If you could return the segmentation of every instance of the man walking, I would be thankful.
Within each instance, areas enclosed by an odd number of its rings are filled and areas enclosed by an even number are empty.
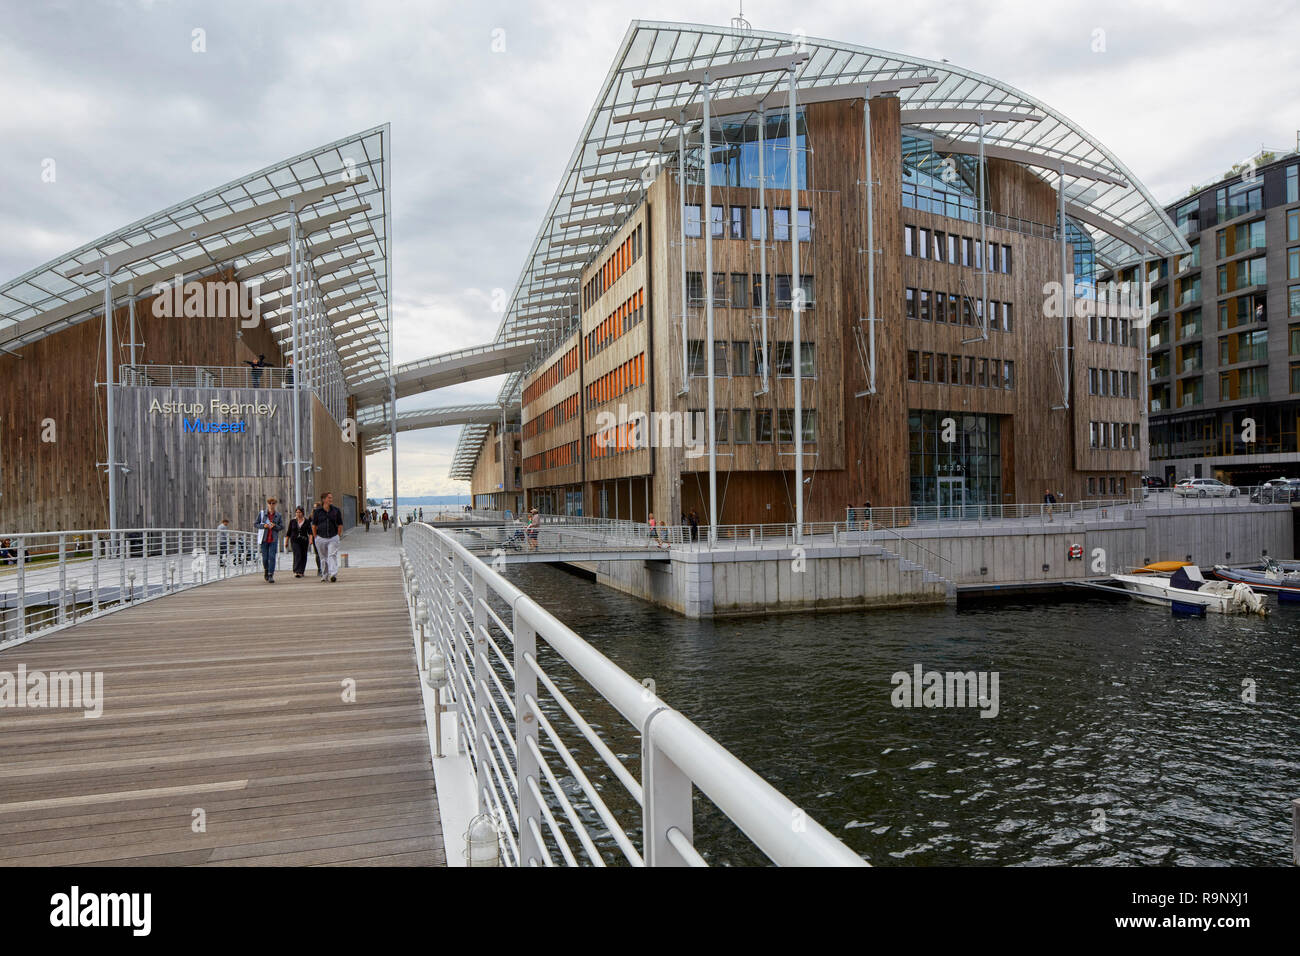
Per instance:
[[[321,560],[322,568],[321,581],[337,582],[339,539],[343,522],[341,512],[333,504],[332,493],[327,492],[322,495],[321,504],[314,512],[312,518],[312,529],[313,541]]]
[[[266,508],[260,512],[257,521],[259,533],[258,537],[264,568],[264,577],[267,583],[273,583],[280,535],[283,529],[283,518],[276,510],[277,498],[269,497],[266,501]]]

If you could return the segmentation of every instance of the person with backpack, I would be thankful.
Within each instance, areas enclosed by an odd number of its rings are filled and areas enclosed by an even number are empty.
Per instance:
[[[258,535],[258,542],[261,552],[264,568],[264,577],[267,583],[274,583],[274,577],[279,538],[283,530],[283,517],[276,511],[277,499],[269,496],[266,501],[266,507],[259,513],[257,521]]]

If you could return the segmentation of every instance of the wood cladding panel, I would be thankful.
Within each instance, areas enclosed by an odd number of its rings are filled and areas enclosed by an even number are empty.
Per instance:
[[[310,482],[304,485],[304,495],[310,487],[311,500],[317,500],[326,491],[332,492],[337,505],[351,527],[355,522],[355,512],[350,516],[344,506],[343,495],[355,496],[357,507],[361,507],[364,499],[360,473],[357,469],[355,444],[344,440],[341,427],[316,396],[305,393],[303,399],[309,399],[309,411],[311,418],[311,456],[315,469]]]
[[[104,380],[104,323],[102,314],[18,349],[16,355],[0,352],[0,532],[95,528],[107,526],[107,476],[96,464],[107,459],[103,387],[95,384]],[[237,318],[155,316],[153,295],[138,300],[135,311],[139,361],[151,364],[235,366],[250,344],[266,354],[273,365],[284,363],[264,325],[241,330]],[[130,322],[127,304],[113,308],[113,339],[115,367],[129,361]],[[53,419],[57,441],[42,442],[43,420]],[[228,281],[234,274],[226,270],[200,281]]]

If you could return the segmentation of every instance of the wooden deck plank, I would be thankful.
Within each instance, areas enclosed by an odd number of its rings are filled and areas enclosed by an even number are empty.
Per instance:
[[[88,720],[81,711],[8,707],[0,711],[0,865],[433,865],[446,863],[418,678],[398,569],[347,569],[336,584],[281,575],[273,587],[253,575],[186,591],[0,652],[0,670],[103,672],[103,716]],[[206,811],[206,832],[192,832],[193,809]],[[355,701],[344,700],[345,682],[355,682]]]

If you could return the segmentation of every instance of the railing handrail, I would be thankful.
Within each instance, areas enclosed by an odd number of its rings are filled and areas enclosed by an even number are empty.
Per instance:
[[[443,604],[436,614],[443,646],[454,654],[461,648],[461,630],[452,624],[461,614],[465,583],[472,589],[476,606],[484,604],[488,589],[509,606],[514,614],[514,634],[493,614],[497,624],[512,641],[522,629],[548,645],[642,736],[641,801],[647,827],[644,832],[647,862],[655,863],[652,844],[691,835],[690,800],[685,801],[686,820],[681,818],[680,792],[675,792],[660,806],[656,786],[667,786],[652,778],[663,757],[708,797],[773,861],[788,865],[864,865],[864,861],[685,716],[676,711],[449,534],[424,523],[407,527],[403,548],[416,551],[416,576]],[[434,568],[446,563],[451,558],[451,590],[440,592]],[[485,764],[478,767],[481,808],[485,800],[482,777],[490,776],[484,759],[494,752],[473,750]],[[515,684],[516,728],[530,707]],[[525,820],[517,805],[513,809],[519,842],[525,842]],[[465,716],[464,688],[457,687],[458,705]],[[534,657],[533,672],[546,680]],[[477,672],[480,654],[475,652],[476,686],[480,681]],[[543,820],[527,820],[540,828]]]

